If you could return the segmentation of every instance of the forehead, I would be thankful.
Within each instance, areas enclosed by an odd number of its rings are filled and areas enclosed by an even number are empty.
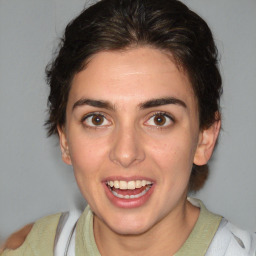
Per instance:
[[[124,103],[134,104],[147,99],[152,98],[174,97],[186,100],[188,104],[196,105],[196,102],[192,87],[187,75],[182,69],[177,68],[177,66],[172,60],[172,56],[153,48],[144,47],[120,51],[116,51],[100,52],[94,55],[87,64],[85,69],[74,76],[69,97],[69,103],[84,97],[88,97],[103,100],[109,100],[116,104]]]

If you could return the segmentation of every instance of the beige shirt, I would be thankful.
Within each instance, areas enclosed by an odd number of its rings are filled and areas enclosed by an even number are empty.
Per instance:
[[[41,219],[36,222],[33,227],[22,246],[15,250],[5,250],[0,256],[49,256],[53,255],[53,250],[56,231],[61,214],[56,214]],[[200,215],[191,233],[186,241],[175,255],[176,256],[204,256],[218,228],[222,217],[209,212],[205,207],[201,201],[192,199],[192,203],[200,207]],[[76,240],[75,244],[76,256],[100,256],[94,237],[93,228],[93,214],[88,205],[78,221],[76,231]]]

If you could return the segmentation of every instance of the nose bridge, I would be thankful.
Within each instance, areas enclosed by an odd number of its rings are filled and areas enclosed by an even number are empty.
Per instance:
[[[133,125],[121,125],[118,127],[116,127],[116,131],[114,135],[113,142],[110,153],[110,160],[126,168],[143,160],[145,156],[143,150],[143,144],[142,146],[140,142],[141,142],[139,133],[135,126]]]

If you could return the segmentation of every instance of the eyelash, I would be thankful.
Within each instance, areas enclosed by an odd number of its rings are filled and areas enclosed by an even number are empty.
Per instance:
[[[107,119],[106,115],[100,112],[94,112],[86,115],[81,119],[81,123],[83,123],[86,128],[92,129],[96,129],[110,126],[113,123]],[[158,124],[152,125],[147,125],[146,123],[150,121],[152,118],[156,118],[157,116],[162,117],[168,118],[170,123],[174,123],[175,121],[175,120],[169,113],[159,111],[161,112],[155,112],[149,115],[151,116],[143,123],[147,126],[150,127],[155,127],[158,129],[165,129],[169,127],[170,125],[171,124],[164,125],[166,124],[166,120],[165,123],[162,125],[156,125]],[[106,119],[110,124],[106,125],[89,125],[85,123],[85,121],[92,117],[96,117],[97,116],[104,118],[103,123],[104,123]]]

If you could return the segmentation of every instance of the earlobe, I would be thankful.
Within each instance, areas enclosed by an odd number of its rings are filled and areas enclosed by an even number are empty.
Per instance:
[[[62,158],[63,162],[64,162],[69,165],[72,165],[71,159],[70,157],[68,144],[66,136],[64,129],[64,127],[62,127],[58,126],[58,131],[60,143],[60,147],[62,154]]]
[[[202,130],[199,136],[199,139],[196,151],[194,158],[194,164],[201,166],[207,164],[213,152],[219,133],[221,124],[221,120],[218,120],[213,123],[209,128]]]

